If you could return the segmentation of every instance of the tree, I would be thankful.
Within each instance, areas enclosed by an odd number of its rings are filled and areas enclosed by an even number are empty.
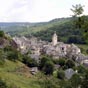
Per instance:
[[[44,57],[40,58],[39,69],[42,70],[46,75],[50,74],[49,75],[53,73],[54,69],[54,64],[50,57],[46,56],[42,56]]]
[[[80,5],[82,4],[75,4],[77,5],[72,5],[73,8],[70,10],[75,14],[72,16],[76,16],[76,17],[81,15],[82,14],[84,10],[83,9],[84,6]]]
[[[70,37],[69,35],[67,42],[70,43],[74,43],[81,44],[85,43],[82,37],[81,37],[77,35],[71,35]]]
[[[25,56],[25,54],[22,59],[22,62],[28,66],[30,67],[34,67],[38,66],[38,64],[36,60],[29,57],[30,56]]]
[[[45,65],[46,62],[50,60],[49,59],[47,56],[42,56],[44,57],[40,58],[39,69],[42,70]]]
[[[75,5],[71,6],[74,8],[70,10],[74,13],[74,17],[76,17],[74,21],[75,27],[79,29],[84,29],[81,31],[83,31],[82,35],[83,34],[82,36],[87,44],[88,44],[88,17],[86,16],[81,16],[84,10],[83,7],[85,7],[80,4],[76,4],[78,5],[73,6]]]
[[[85,22],[82,26],[83,32],[83,36],[84,38],[86,43],[88,44],[88,20],[86,16]]]
[[[4,37],[4,32],[0,30],[0,37]]]
[[[78,27],[80,29],[83,22],[82,18],[81,20],[81,15],[82,15],[84,10],[83,7],[85,7],[80,4],[75,4],[77,5],[72,5],[72,9],[71,10],[73,13],[74,14],[73,17],[76,17],[74,23],[75,21],[75,25],[77,29]]]
[[[54,65],[52,61],[47,61],[44,66],[43,70],[46,75],[48,75],[49,73],[49,75],[53,73],[54,69]]]

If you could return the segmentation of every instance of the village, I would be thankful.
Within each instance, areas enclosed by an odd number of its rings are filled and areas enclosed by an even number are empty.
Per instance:
[[[88,88],[88,1],[86,0],[1,0],[0,7],[1,5],[0,12],[0,88]]]
[[[39,40],[35,37],[32,37],[29,39],[23,36],[21,37],[16,37],[18,36],[13,37],[13,39],[17,45],[18,49],[19,50],[20,50],[22,54],[24,54],[28,52],[29,52],[30,57],[36,60],[38,60],[43,54],[51,56],[55,59],[64,58],[68,58],[73,59],[78,63],[80,63],[86,66],[88,66],[88,56],[85,55],[81,53],[81,51],[79,47],[78,47],[74,44],[66,44],[62,42],[60,42],[58,41],[58,37],[55,31],[52,37],[52,42],[45,41]]]

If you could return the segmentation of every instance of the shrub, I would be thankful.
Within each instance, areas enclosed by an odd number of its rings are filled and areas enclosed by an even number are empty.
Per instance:
[[[4,37],[4,32],[0,30],[0,37]]]
[[[57,78],[60,79],[64,79],[65,78],[65,74],[64,71],[60,70],[57,72]]]
[[[65,59],[61,58],[63,59],[59,59],[59,64],[60,66],[64,66],[65,64]]]
[[[59,64],[59,59],[53,59],[53,63],[55,64]]]
[[[7,58],[10,60],[16,62],[14,61],[19,60],[19,56],[18,52],[14,51],[12,51],[8,53]]]
[[[5,82],[1,79],[0,80],[0,88],[7,88],[7,86]]]
[[[41,87],[42,88],[61,88],[59,85],[59,80],[58,79],[53,77],[54,76],[47,76],[43,74],[41,77],[40,75],[40,79],[37,81],[38,83]],[[42,80],[41,78],[42,77]]]
[[[86,70],[84,66],[80,65],[79,66],[75,68],[78,72],[78,73],[83,74],[85,74]]]
[[[13,51],[13,48],[11,46],[7,46],[5,47],[4,48],[5,53],[6,52]]]
[[[79,87],[81,83],[81,79],[79,74],[74,74],[70,80],[71,84],[73,87],[74,88],[79,88]]]
[[[34,67],[38,66],[38,64],[36,60],[31,58],[27,56],[25,56],[22,58],[22,62],[28,66],[30,67]]]
[[[88,54],[88,49],[86,49],[86,53]]]
[[[73,60],[67,60],[66,63],[66,67],[68,68],[72,68],[76,65],[75,64]]]
[[[42,56],[44,57],[40,58],[39,67],[40,70],[42,70],[45,65],[46,62],[50,60],[47,56]]]
[[[48,75],[49,73],[49,75],[53,73],[54,69],[54,65],[52,61],[47,61],[44,66],[43,70],[46,75]]]

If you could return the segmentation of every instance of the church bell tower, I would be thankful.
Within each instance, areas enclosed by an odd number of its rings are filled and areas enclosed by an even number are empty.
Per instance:
[[[54,46],[57,45],[58,39],[56,32],[54,32],[52,39],[52,43]]]

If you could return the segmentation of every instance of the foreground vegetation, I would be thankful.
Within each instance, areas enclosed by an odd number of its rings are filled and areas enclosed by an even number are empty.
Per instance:
[[[82,88],[87,88],[88,70],[83,66],[74,67],[74,65],[72,66],[73,65],[71,64],[67,66],[71,66],[74,68],[72,69],[77,70],[78,70],[78,73],[74,74],[69,80],[65,78],[64,71],[64,69],[67,69],[62,67],[66,66],[65,65],[65,61],[63,64],[60,60],[57,64],[59,63],[61,66],[61,68],[57,69],[57,71],[52,74],[50,72],[52,72],[51,70],[47,75],[45,72],[47,71],[42,69],[43,70],[39,71],[36,75],[31,75],[30,71],[29,73],[26,74],[31,76],[29,76],[29,77],[24,74],[23,75],[23,71],[21,72],[17,71],[17,69],[19,69],[24,66],[25,66],[24,64],[18,61],[14,62],[9,60],[5,60],[5,63],[2,65],[0,65],[0,88],[37,88],[35,87],[40,88],[78,88],[80,86]],[[63,60],[65,60],[64,58]]]

